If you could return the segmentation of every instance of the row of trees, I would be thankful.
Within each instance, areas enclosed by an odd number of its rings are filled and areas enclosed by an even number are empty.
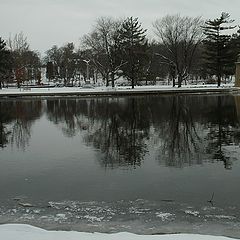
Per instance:
[[[71,43],[59,48],[56,45],[46,52],[45,63],[53,63],[53,66],[49,68],[49,78],[55,78],[59,76],[64,79],[67,72],[66,83],[78,73],[87,78],[87,73],[86,68],[88,65],[88,60],[91,67],[90,75],[96,80],[98,75],[101,75],[107,86],[111,83],[113,88],[116,79],[122,75],[131,82],[132,87],[145,75],[144,71],[148,63],[148,44],[145,33],[147,31],[142,29],[138,19],[130,17],[123,21],[117,20],[110,18],[99,18],[96,25],[91,33],[86,35],[82,39],[82,50],[78,50],[74,51],[74,47]],[[68,51],[70,45],[72,51]],[[56,69],[53,71],[50,69]]]
[[[26,39],[22,33],[17,35],[12,39],[8,39],[8,49],[5,42],[1,40],[0,56],[1,66],[1,81],[4,82],[10,72],[9,69],[13,70],[15,77],[19,83],[30,78],[23,75],[22,69],[31,69],[31,78],[38,78],[40,84],[39,67],[42,65],[46,66],[48,80],[62,80],[65,85],[73,84],[74,80],[80,80],[81,76],[85,81],[91,77],[95,83],[98,78],[102,78],[106,85],[114,87],[117,79],[122,77],[130,82],[132,88],[138,84],[143,84],[154,83],[158,80],[166,81],[174,86],[181,87],[182,83],[186,83],[190,80],[204,79],[208,81],[217,81],[219,87],[222,80],[234,74],[235,62],[240,51],[240,30],[234,25],[228,13],[222,13],[220,17],[215,19],[204,22],[200,17],[183,17],[179,15],[168,15],[155,21],[153,27],[156,38],[154,41],[149,41],[146,36],[146,31],[137,18],[129,17],[125,19],[116,19],[108,17],[104,17],[97,19],[96,23],[91,32],[83,36],[81,42],[81,48],[76,49],[73,43],[68,43],[61,47],[55,45],[50,49],[46,51],[46,55],[41,63],[38,54],[30,49]],[[9,58],[3,57],[7,54]]]

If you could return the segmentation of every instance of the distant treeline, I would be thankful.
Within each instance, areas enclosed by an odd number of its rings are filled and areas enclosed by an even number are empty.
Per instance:
[[[34,79],[36,84],[41,84],[41,68],[46,67],[48,81],[62,82],[66,87],[78,82],[90,80],[96,83],[101,79],[101,83],[114,87],[119,78],[126,80],[133,88],[137,85],[162,83],[180,87],[182,84],[203,82],[220,84],[224,82],[230,81],[235,71],[235,63],[240,52],[240,26],[235,26],[228,13],[223,12],[219,18],[205,21],[200,17],[192,17],[177,15],[170,15],[157,19],[153,24],[155,39],[150,41],[147,37],[146,32],[137,18],[131,17],[124,19],[116,19],[109,17],[101,17],[97,19],[95,24],[90,32],[81,38],[81,47],[76,48],[72,42],[59,47],[55,45],[45,52],[45,56],[41,59],[39,53],[30,49],[27,39],[22,32],[5,41],[0,36],[0,88],[10,83],[15,83],[20,87],[22,83]]]

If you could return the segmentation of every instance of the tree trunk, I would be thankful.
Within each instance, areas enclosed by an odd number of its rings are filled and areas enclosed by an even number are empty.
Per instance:
[[[132,89],[134,89],[134,80],[135,82],[134,73],[134,67],[132,63],[131,72],[131,81]]]
[[[132,88],[133,90],[134,88],[134,77],[131,82]]]
[[[180,88],[182,83],[182,79],[183,80],[181,75],[179,73],[178,78],[178,88]]]
[[[173,87],[177,86],[176,85],[175,78],[173,77],[172,79],[173,83]]]
[[[220,87],[221,83],[221,77],[222,76],[218,75],[218,81],[217,79],[218,83],[218,87]]]
[[[114,88],[115,87],[114,74],[112,71],[111,76],[112,88]]]
[[[17,80],[17,88],[20,88],[20,80]]]
[[[66,87],[67,83],[67,79],[65,77],[64,79],[64,87]],[[49,82],[50,82],[50,81],[49,80]]]
[[[106,79],[106,87],[110,86],[109,85],[109,76],[107,75],[105,79]]]

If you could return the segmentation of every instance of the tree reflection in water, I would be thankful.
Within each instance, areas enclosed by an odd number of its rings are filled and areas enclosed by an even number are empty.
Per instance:
[[[239,104],[236,97],[230,96],[209,96],[205,95],[193,96],[183,96],[178,95],[161,97],[157,96],[110,98],[65,98],[42,100],[12,100],[0,101],[0,148],[4,147],[11,143],[22,149],[26,148],[30,141],[32,125],[38,119],[45,114],[50,122],[54,123],[61,131],[65,137],[71,138],[80,136],[86,144],[95,149],[100,153],[98,157],[101,166],[108,168],[125,167],[130,168],[140,166],[144,160],[148,160],[148,154],[156,155],[160,164],[175,167],[181,167],[194,164],[201,164],[205,161],[222,161],[226,169],[231,169],[233,160],[231,146],[240,144],[239,123],[236,108]]]
[[[208,153],[212,155],[211,160],[223,161],[225,169],[232,169],[232,163],[233,159],[230,154],[229,155],[225,147],[235,144],[239,144],[239,130],[237,131],[235,130],[239,128],[239,123],[237,119],[237,110],[233,102],[230,102],[228,98],[222,96],[218,96],[216,103],[216,108],[211,109],[208,115],[211,119],[211,123],[209,126],[209,131],[206,139],[209,143],[206,149]],[[235,100],[232,97],[231,100]]]
[[[120,107],[120,112],[118,107],[115,102],[108,104],[103,104],[102,109],[105,113],[100,121],[98,121],[91,127],[92,131],[87,134],[84,139],[88,144],[92,144],[104,154],[101,160],[101,164],[106,167],[129,166],[140,166],[143,159],[147,151],[147,146],[145,141],[149,136],[149,122],[146,118],[146,115],[143,115],[141,100],[139,102],[135,99],[129,99],[126,103],[124,107]]]
[[[65,134],[71,132],[72,135],[76,135],[77,130],[84,131],[84,138],[83,138],[87,145],[91,145],[100,151],[103,155],[101,159],[101,165],[105,167],[131,166],[135,167],[140,165],[147,151],[147,146],[144,139],[148,138],[149,121],[141,108],[144,107],[142,103],[144,99],[139,99],[131,98],[127,100],[121,99],[103,98],[105,99],[92,99],[63,101],[48,101],[47,106],[48,118],[61,126],[61,128]],[[64,129],[70,129],[67,131]]]
[[[162,143],[158,159],[165,162],[167,166],[181,167],[185,165],[200,164],[204,161],[221,161],[226,169],[231,169],[234,158],[228,150],[230,146],[239,143],[239,135],[235,129],[239,129],[239,125],[236,114],[236,109],[233,96],[203,96],[199,97],[195,96],[176,96],[171,99],[169,120],[168,118],[165,125],[159,135],[160,142]]]
[[[11,120],[11,108],[9,108],[8,104],[5,104],[5,102],[0,102],[0,148],[4,148],[9,142],[9,137],[11,133],[7,125]]]
[[[18,100],[16,101],[1,101],[0,104],[0,137],[1,135],[0,144],[1,147],[5,147],[9,143],[14,144],[19,148],[24,149],[29,143],[31,136],[31,128],[33,123],[36,119],[40,118],[42,111],[42,103],[40,100],[28,101],[24,101]]]
[[[159,161],[164,161],[167,166],[181,167],[185,165],[200,164],[203,162],[201,156],[203,153],[203,142],[199,135],[200,130],[195,127],[199,125],[193,118],[189,102],[190,98],[186,96],[175,96],[171,98],[170,97],[168,105],[170,110],[170,115],[162,125],[159,134],[160,148],[158,157]]]
[[[229,168],[230,159],[228,160],[223,151],[222,146],[228,146],[239,139],[231,129],[238,128],[236,120],[236,111],[232,96],[178,96],[158,97],[121,98],[71,99],[52,100],[47,102],[47,117],[61,128],[65,136],[71,137],[77,135],[77,131],[83,133],[85,143],[93,147],[102,153],[100,160],[101,165],[105,167],[134,166],[140,166],[142,162],[146,157],[146,153],[158,146],[158,160],[168,166],[179,167],[195,164],[202,164],[203,161],[211,161],[215,160],[223,162],[225,167]],[[221,101],[225,102],[222,106]]]
[[[77,117],[78,113],[77,115],[78,110],[77,105],[78,101],[75,99],[59,99],[55,100],[51,100],[47,101],[47,116],[50,121],[59,126],[61,126],[61,129],[65,136],[69,137],[73,137],[76,133],[77,129],[77,122],[78,124]]]

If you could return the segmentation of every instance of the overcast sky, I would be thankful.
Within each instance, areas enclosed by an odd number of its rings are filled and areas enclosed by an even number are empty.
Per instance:
[[[13,35],[22,31],[27,37],[32,49],[39,50],[42,54],[54,44],[60,46],[68,42],[73,42],[78,45],[80,37],[91,30],[93,24],[97,17],[103,16],[124,17],[131,16],[138,17],[141,22],[143,27],[148,28],[149,35],[152,36],[152,22],[159,18],[169,14],[173,14],[180,13],[181,15],[196,16],[203,16],[203,18],[216,18],[224,11],[230,13],[232,18],[235,19],[237,24],[240,24],[240,16],[239,12],[240,6],[240,0],[150,0],[0,0],[0,17],[1,27],[0,36],[6,40],[10,34]]]

